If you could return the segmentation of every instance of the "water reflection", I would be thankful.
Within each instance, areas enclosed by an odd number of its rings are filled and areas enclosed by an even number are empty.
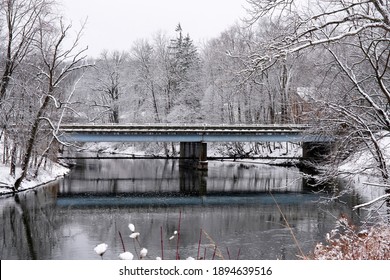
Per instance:
[[[156,194],[169,193],[196,194],[225,193],[233,193],[284,192],[303,192],[302,177],[296,169],[289,169],[278,167],[248,165],[233,163],[209,162],[209,171],[199,171],[191,169],[179,168],[178,160],[129,160],[117,159],[114,165],[112,160],[89,160],[86,166],[81,160],[72,174],[63,181],[60,191],[60,195],[69,194],[118,194],[131,194],[140,193],[145,194],[152,193]]]
[[[207,191],[200,196],[195,194],[200,192],[193,180],[183,181],[177,162],[173,161],[94,161],[80,164],[71,175],[57,184],[0,200],[2,227],[0,234],[0,259],[99,259],[92,248],[103,241],[110,246],[104,258],[117,260],[122,248],[118,232],[124,236],[126,248],[134,253],[134,246],[129,236],[128,223],[133,222],[141,234],[141,244],[149,250],[151,257],[161,256],[161,228],[163,232],[164,256],[173,260],[176,253],[176,241],[167,240],[178,227],[179,216],[181,212],[181,234],[180,253],[183,258],[190,256],[196,257],[201,228],[207,233],[202,236],[202,255],[206,252],[206,259],[210,259],[216,244],[227,259],[227,247],[233,259],[240,250],[240,259],[295,259],[298,251],[289,231],[286,227],[282,215],[268,191],[272,191],[276,200],[305,252],[310,252],[316,242],[323,239],[326,232],[333,228],[336,219],[342,212],[356,218],[351,211],[352,204],[320,203],[320,197],[326,194],[313,193],[303,187],[302,179],[297,170],[264,166],[241,166],[237,164],[211,162],[207,174],[191,174],[207,185]],[[356,202],[348,198],[344,201]]]
[[[50,259],[57,239],[57,234],[54,221],[55,211],[55,201],[58,190],[58,184],[31,191],[18,194],[12,197],[6,198],[0,200],[1,229],[0,236],[0,259]]]

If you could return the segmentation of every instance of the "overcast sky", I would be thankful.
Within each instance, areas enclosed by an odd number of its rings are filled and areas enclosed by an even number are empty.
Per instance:
[[[217,36],[223,31],[245,16],[245,0],[61,0],[66,18],[72,21],[74,28],[79,28],[82,21],[87,19],[87,24],[84,34],[82,43],[89,46],[88,55],[97,56],[105,49],[112,50],[129,50],[136,39],[149,38],[157,32],[162,31],[174,37],[175,26],[180,22],[184,33],[188,33],[195,43],[201,42]]]

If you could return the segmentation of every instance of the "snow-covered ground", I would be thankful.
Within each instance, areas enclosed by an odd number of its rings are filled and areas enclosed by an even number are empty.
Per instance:
[[[23,181],[19,190],[22,191],[28,189],[34,188],[43,184],[45,184],[55,180],[63,176],[69,172],[69,169],[57,163],[49,163],[50,167],[40,169],[37,177],[35,178],[30,175]],[[17,168],[16,175],[15,177],[11,176],[9,166],[5,166],[0,163],[0,193],[1,195],[5,194],[12,193],[11,187],[20,173],[21,172],[20,168]]]
[[[362,147],[359,152],[353,154],[342,163],[338,168],[338,169],[342,175],[339,176],[347,179],[350,185],[356,193],[360,196],[361,200],[367,202],[373,200],[386,194],[386,190],[388,187],[387,182],[384,182],[377,164],[372,154],[366,147]],[[380,146],[388,168],[390,167],[390,134],[386,133],[381,135],[382,136],[378,143]],[[377,209],[385,202],[382,200],[377,203],[372,205],[371,209]]]
[[[366,147],[362,147],[359,151],[352,155],[339,166],[339,169],[341,172],[353,174],[368,174],[378,176],[380,176],[380,173],[377,167],[378,165],[370,151]],[[390,133],[385,133],[387,134],[382,133],[380,139],[378,143],[381,148],[383,155],[387,163],[390,167]]]
[[[36,178],[30,173],[28,174],[27,178],[23,181],[19,190],[22,191],[28,189],[34,188],[43,184],[48,183],[57,179],[67,174],[71,170],[57,163],[48,162],[45,168],[40,169]],[[4,165],[0,160],[0,194],[1,195],[12,193],[12,189],[11,188],[21,171],[20,167],[17,167],[15,177],[10,175],[10,168],[8,165]],[[2,155],[3,149],[0,149],[0,159],[4,156]],[[0,141],[0,147],[3,147],[4,144]]]
[[[139,146],[131,144],[118,143],[106,142],[99,142],[97,143],[87,143],[77,150],[77,151],[82,152],[98,154],[112,155],[112,156],[116,155],[131,156],[143,156],[147,154],[149,154],[147,150],[142,150]]]

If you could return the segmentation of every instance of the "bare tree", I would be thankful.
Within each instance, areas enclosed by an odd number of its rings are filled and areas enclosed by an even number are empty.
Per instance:
[[[27,137],[21,166],[22,170],[21,174],[16,180],[14,186],[14,190],[18,190],[22,181],[26,177],[34,146],[35,146],[40,125],[44,120],[50,124],[49,129],[53,130],[53,137],[56,131],[53,122],[48,114],[50,111],[50,106],[60,107],[59,97],[62,95],[61,86],[69,75],[73,72],[88,67],[83,63],[86,57],[84,53],[86,49],[78,50],[78,44],[81,32],[79,33],[71,47],[63,49],[64,41],[68,36],[72,26],[63,24],[62,20],[59,20],[58,26],[53,25],[40,20],[40,26],[38,36],[34,43],[40,56],[41,63],[37,65],[39,73],[39,79],[40,87],[37,96],[40,100],[39,105],[35,114],[31,119],[31,125]]]
[[[282,22],[289,27],[284,34],[278,34],[278,38],[270,38],[268,43],[267,52],[263,54],[253,53],[252,60],[252,66],[255,68],[261,68],[270,64],[268,62],[283,57],[291,53],[318,45],[335,42],[347,37],[353,37],[361,33],[366,30],[376,29],[380,29],[384,31],[390,31],[390,24],[389,5],[388,1],[378,0],[354,1],[323,1],[311,0],[306,2],[306,6],[299,1],[285,0],[272,1],[264,0],[246,0],[250,6],[249,10],[251,17],[246,21],[250,24],[253,24],[261,18],[265,16],[269,16],[270,20],[280,20],[284,15],[285,19]],[[269,41],[274,41],[271,45]]]
[[[248,76],[247,71],[251,64],[244,58],[251,55],[254,50],[261,52],[263,46],[258,42],[263,42],[280,31],[278,25],[262,23],[248,29],[238,25],[233,26],[224,32],[217,38],[210,41],[204,51],[204,68],[207,95],[203,101],[204,107],[210,113],[207,107],[211,105],[219,113],[217,118],[224,117],[219,122],[244,123],[285,123],[295,121],[292,112],[291,98],[293,85],[297,77],[297,68],[300,63],[298,55],[294,55],[285,60],[275,61],[272,66],[262,71],[252,71]],[[209,99],[218,100],[218,104],[214,102],[210,104]]]
[[[390,131],[390,125],[388,111],[390,105],[389,92],[389,60],[390,2],[380,0],[354,1],[310,1],[306,2],[282,0],[278,1],[246,0],[250,6],[251,17],[246,21],[252,25],[260,19],[266,17],[272,22],[278,20],[286,27],[283,32],[261,44],[262,48],[258,48],[244,59],[248,66],[246,69],[248,74],[265,71],[280,61],[285,61],[295,53],[307,53],[315,51],[327,60],[327,69],[323,79],[323,86],[316,89],[323,94],[317,101],[323,104],[323,114],[317,121],[323,121],[328,132],[333,131],[343,136],[342,142],[351,145],[355,143],[366,143],[378,164],[377,167],[380,171],[384,179],[389,178],[389,172],[384,159],[383,152],[378,143],[381,135],[378,131]],[[337,93],[333,91],[337,86]]]
[[[44,0],[0,0],[0,16],[4,19],[5,41],[4,64],[0,84],[0,106],[3,103],[10,80],[15,70],[25,58],[31,50],[31,45],[37,33],[39,20],[43,15],[49,13],[53,2]]]
[[[154,120],[157,122],[161,122],[161,118],[160,113],[161,109],[159,104],[158,93],[159,86],[156,82],[156,72],[153,68],[156,63],[155,52],[152,46],[146,41],[142,40],[135,43],[135,44],[132,50],[132,54],[135,65],[136,82],[139,86],[139,90],[143,91],[147,97],[147,99],[151,99],[151,102],[154,113]]]
[[[19,118],[26,111],[19,107],[23,101],[20,97],[20,92],[23,97],[24,87],[20,77],[24,76],[24,68],[28,68],[24,62],[29,60],[29,54],[35,49],[32,45],[35,38],[36,38],[39,25],[39,19],[51,16],[51,11],[54,5],[53,1],[41,0],[31,0],[27,1],[17,0],[0,0],[0,21],[2,25],[0,31],[0,42],[2,50],[0,53],[0,66],[1,70],[0,87],[0,140],[3,136],[3,163],[10,161],[10,174],[15,175],[16,162],[18,146],[23,140],[20,133],[15,133],[15,127],[10,129],[8,124],[17,125]]]
[[[101,95],[94,100],[100,100],[100,102],[95,102],[94,106],[103,107],[109,114],[109,122],[114,123],[119,123],[120,113],[120,106],[121,96],[125,95],[126,81],[125,79],[128,56],[125,52],[113,51],[114,52],[103,51],[94,68],[91,73],[93,73],[93,84],[91,88],[93,92],[100,94]]]

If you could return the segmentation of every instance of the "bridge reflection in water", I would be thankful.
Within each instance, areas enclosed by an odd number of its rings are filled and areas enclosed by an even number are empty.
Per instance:
[[[234,195],[241,196],[246,194],[263,193],[299,193],[303,191],[303,179],[298,170],[286,172],[280,172],[284,169],[270,166],[251,166],[235,163],[223,162],[210,162],[209,170],[199,170],[179,167],[179,161],[158,159],[154,160],[147,160],[117,159],[114,166],[112,160],[80,160],[80,170],[76,167],[70,175],[63,180],[60,189],[60,196],[75,195],[85,195],[98,197],[129,196],[142,196],[144,201],[148,197],[152,203],[152,198],[164,196],[169,197],[181,197],[211,195],[222,196],[228,194],[230,198]]]

